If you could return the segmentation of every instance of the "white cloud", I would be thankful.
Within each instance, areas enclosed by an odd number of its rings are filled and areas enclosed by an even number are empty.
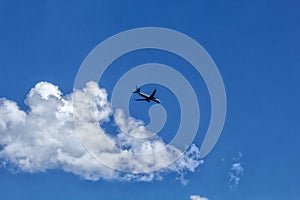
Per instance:
[[[228,173],[228,178],[229,178],[228,182],[229,186],[231,189],[236,188],[239,184],[241,179],[242,173],[243,175],[244,168],[243,168],[241,163],[240,160],[242,157],[242,155],[239,151],[238,157],[233,158],[233,162],[234,161],[231,166],[230,171]]]
[[[199,196],[200,195],[191,195],[190,198],[190,200],[208,200],[208,198]]]
[[[28,111],[21,110],[16,103],[4,98],[0,98],[0,161],[6,168],[27,172],[36,172],[54,169],[59,169],[76,174],[88,180],[96,180],[103,179],[149,181],[162,178],[163,173],[174,172],[181,174],[187,171],[194,171],[202,162],[199,157],[199,150],[194,144],[179,160],[167,167],[163,166],[182,152],[174,147],[166,145],[162,139],[157,136],[149,138],[145,137],[153,134],[145,129],[142,122],[130,117],[126,118],[121,110],[117,110],[114,114],[110,103],[107,99],[107,93],[94,82],[90,82],[81,90],[77,90],[67,95],[63,96],[57,86],[46,82],[40,82],[28,93],[25,103],[28,107]],[[80,138],[90,145],[97,147],[98,153],[106,162],[113,164],[112,169],[100,163],[91,156],[83,146],[76,131],[82,131],[85,135]],[[110,119],[112,115],[120,133],[113,137],[98,125]],[[136,156],[136,153],[156,152],[161,149],[165,150],[151,156]],[[115,169],[121,169],[144,173],[131,173],[121,172]],[[150,172],[153,166],[161,170]],[[75,98],[77,102],[74,109],[72,102]],[[75,128],[73,119],[78,121]]]

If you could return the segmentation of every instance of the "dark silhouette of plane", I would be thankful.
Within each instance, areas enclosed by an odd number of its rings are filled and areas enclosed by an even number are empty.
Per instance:
[[[141,92],[139,87],[136,86],[136,90],[132,93],[136,93],[145,98],[141,99],[133,99],[136,101],[146,101],[148,102],[153,101],[157,103],[160,103],[160,100],[154,97],[155,93],[156,93],[156,89],[155,88],[151,95],[147,95],[147,94]]]

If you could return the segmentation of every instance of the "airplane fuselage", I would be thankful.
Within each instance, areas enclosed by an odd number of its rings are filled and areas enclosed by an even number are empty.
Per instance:
[[[145,99],[134,99],[137,101],[146,101],[148,102],[153,101],[157,103],[160,103],[160,100],[154,97],[156,90],[156,88],[151,95],[147,95],[147,94],[141,92],[139,87],[138,89],[137,87],[137,90],[132,93],[136,93],[138,94]]]

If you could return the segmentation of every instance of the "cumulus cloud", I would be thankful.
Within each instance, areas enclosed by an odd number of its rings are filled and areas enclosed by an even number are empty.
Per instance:
[[[238,157],[233,158],[233,162],[231,166],[230,171],[228,173],[228,179],[229,177],[228,183],[230,188],[232,189],[236,188],[239,184],[241,179],[242,173],[243,175],[244,168],[243,168],[241,163],[240,160],[242,158],[242,154],[240,153],[239,152]]]
[[[199,196],[200,195],[191,195],[190,198],[190,200],[208,200],[208,198]]]
[[[87,83],[86,87],[66,95],[62,94],[58,87],[48,82],[40,82],[28,93],[25,103],[29,109],[25,111],[20,109],[15,102],[4,98],[0,98],[0,159],[1,165],[9,169],[26,172],[39,172],[54,169],[59,169],[76,174],[85,179],[91,180],[108,179],[129,181],[133,180],[142,181],[151,181],[155,179],[162,179],[163,174],[173,172],[180,174],[193,170],[203,162],[199,157],[199,149],[193,144],[179,160],[175,159],[183,153],[174,147],[166,144],[161,138],[146,130],[142,121],[124,115],[122,110],[113,111],[110,103],[107,99],[107,93],[94,82]],[[112,134],[105,131],[101,126],[102,122],[107,122],[112,119],[118,129],[118,133]],[[96,152],[87,152],[82,143],[92,148]],[[91,154],[102,160],[95,159]],[[77,132],[80,132],[80,139]],[[171,165],[166,165],[171,162]]]

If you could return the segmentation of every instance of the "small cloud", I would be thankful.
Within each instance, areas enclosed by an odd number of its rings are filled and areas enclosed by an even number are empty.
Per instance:
[[[243,174],[244,169],[240,161],[242,157],[242,153],[239,152],[238,157],[233,158],[233,162],[230,169],[228,173],[228,179],[229,177],[228,184],[231,189],[232,189],[236,188],[239,184],[241,179],[241,177]]]
[[[190,200],[210,200],[208,198],[199,196],[200,195],[191,195],[190,198]]]

